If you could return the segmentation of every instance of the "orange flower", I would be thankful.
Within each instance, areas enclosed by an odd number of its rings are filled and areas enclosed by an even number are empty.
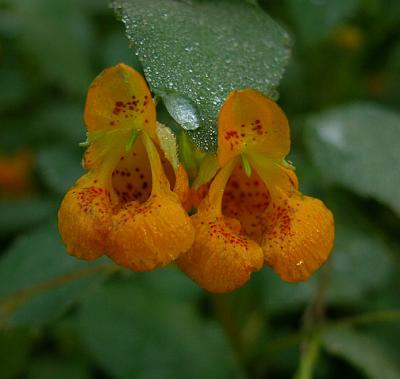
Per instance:
[[[31,176],[33,169],[33,158],[31,153],[26,151],[22,151],[12,155],[0,155],[0,193],[5,193],[22,194],[28,192],[32,186],[32,180]]]
[[[183,169],[177,161],[169,160],[168,152],[162,152],[162,141],[158,137],[157,128],[155,107],[149,90],[145,81],[139,73],[124,64],[120,64],[106,70],[94,80],[88,91],[84,119],[88,133],[89,146],[84,156],[84,167],[89,171],[76,182],[66,195],[59,210],[59,229],[69,253],[83,259],[95,259],[105,253],[118,264],[136,271],[147,271],[167,264],[174,260],[183,252],[189,249],[194,239],[194,230],[190,219],[181,205],[180,196],[185,197],[187,190],[187,178]],[[175,193],[171,188],[175,187]]]
[[[334,233],[333,216],[323,203],[317,199],[302,195],[298,190],[297,178],[292,168],[284,159],[290,148],[290,137],[287,119],[276,103],[254,90],[249,89],[231,92],[221,110],[218,122],[218,160],[220,169],[212,181],[208,193],[200,203],[198,211],[192,218],[196,231],[195,241],[191,249],[185,254],[181,255],[177,262],[181,269],[203,288],[215,292],[223,292],[232,290],[241,286],[249,279],[252,272],[260,270],[264,263],[272,267],[284,280],[292,282],[305,280],[327,260],[333,245]]]

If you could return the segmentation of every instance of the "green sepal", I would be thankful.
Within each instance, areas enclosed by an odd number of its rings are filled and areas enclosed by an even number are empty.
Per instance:
[[[131,150],[139,135],[141,131],[140,129],[132,129],[131,135],[125,147],[125,151],[128,152]]]
[[[218,161],[216,155],[209,154],[204,156],[200,164],[197,177],[194,181],[192,186],[194,189],[198,189],[200,187],[204,184],[210,181],[215,175],[219,168]]]
[[[79,147],[83,147],[85,148],[89,146],[90,144],[95,142],[104,137],[106,133],[102,131],[99,131],[95,132],[87,132],[86,135],[86,141],[79,143]]]
[[[247,177],[250,177],[252,173],[252,169],[249,161],[246,155],[245,154],[241,154],[241,160],[243,168],[244,171]]]
[[[157,122],[157,126],[156,131],[160,144],[160,146],[164,154],[167,159],[171,164],[176,171],[179,166],[178,149],[175,135],[170,128],[159,122]]]
[[[291,170],[295,171],[296,169],[292,162],[291,161],[287,161],[284,159],[283,158],[280,164],[286,168],[290,169]]]
[[[181,130],[178,134],[179,158],[181,163],[182,163],[190,178],[195,178],[197,175],[199,167],[199,163],[205,154],[199,151],[195,146],[185,131]]]

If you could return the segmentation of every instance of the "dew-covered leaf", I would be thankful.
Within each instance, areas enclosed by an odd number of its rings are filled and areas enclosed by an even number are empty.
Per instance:
[[[191,132],[191,136],[198,147],[209,152],[216,149],[216,123],[218,111],[230,90],[250,87],[258,89],[271,97],[277,98],[276,88],[282,76],[289,54],[289,38],[286,32],[260,8],[242,0],[221,0],[217,1],[205,0],[182,1],[170,0],[114,0],[113,5],[124,21],[127,33],[142,64],[146,78],[152,90],[156,93],[174,93],[174,99],[166,97],[166,104],[173,117],[187,129],[196,129]],[[196,113],[189,104],[193,104],[197,109],[200,127],[198,129]],[[194,122],[190,127],[188,121]]]
[[[347,187],[363,196],[375,198],[389,206],[400,216],[400,170],[398,164],[400,157],[399,139],[400,135],[400,114],[396,112],[372,103],[359,103],[326,111],[308,119],[306,131],[306,142],[311,152],[314,163],[320,168],[323,175],[331,181]]]
[[[367,378],[374,379],[396,379],[400,378],[400,368],[397,362],[391,360],[390,356],[386,352],[382,342],[365,334],[346,328],[337,328],[323,333],[321,339],[323,347],[330,353],[343,358],[356,367],[365,374]]]
[[[175,121],[183,128],[187,130],[194,130],[200,127],[200,122],[196,106],[193,103],[190,99],[179,95],[174,93],[157,93],[162,99],[167,110]]]

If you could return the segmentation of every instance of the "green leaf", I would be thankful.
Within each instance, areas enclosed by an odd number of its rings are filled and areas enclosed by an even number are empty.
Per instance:
[[[58,146],[53,146],[41,150],[38,155],[38,168],[41,176],[50,189],[54,190],[58,194],[64,194],[83,173],[80,154],[71,149],[65,148]]]
[[[0,91],[0,110],[18,105],[24,100],[25,100],[28,94],[28,83],[24,74],[24,73],[19,70],[14,69],[10,68],[0,68],[0,81],[2,84],[2,91]]]
[[[42,356],[36,358],[29,367],[28,372],[27,379],[52,379],[56,378],[59,379],[86,379],[90,378],[90,369],[84,364],[75,360],[49,356]]]
[[[324,176],[334,182],[349,188],[362,196],[373,197],[389,206],[400,216],[400,171],[398,167],[400,160],[399,138],[400,134],[400,114],[375,104],[369,103],[358,103],[330,110],[309,118],[306,130],[306,141],[314,162],[320,169]]]
[[[346,359],[350,363],[361,370],[369,379],[396,379],[400,378],[400,368],[396,362],[390,359],[380,341],[369,336],[353,330],[344,328],[338,328],[321,334],[321,341],[324,348],[330,353]]]
[[[299,0],[286,0],[285,3],[286,3],[293,20],[301,38],[306,45],[314,45],[324,39],[333,28],[354,14],[357,9],[359,0],[347,0],[325,1]]]
[[[26,330],[19,329],[15,329],[11,330],[0,330],[0,377],[3,379],[10,379],[20,377],[28,361],[29,354],[31,349],[32,340]]]
[[[389,257],[390,253],[389,248],[379,232],[363,220],[362,216],[351,211],[351,207],[346,206],[346,215],[336,216],[336,237],[334,250],[330,259],[329,264],[331,270],[330,285],[326,293],[330,303],[341,303],[354,304],[361,301],[368,292],[374,290],[382,289],[387,283],[394,267]]]
[[[129,65],[133,67],[138,71],[142,72],[142,68],[140,63],[137,57],[131,51],[127,45],[125,35],[121,27],[121,31],[120,29],[105,36],[100,51],[103,64],[104,67],[112,66],[118,64],[122,62]]]
[[[132,279],[119,282],[109,282],[88,295],[80,311],[81,333],[84,341],[101,366],[114,377],[123,378],[175,378],[179,377],[192,378],[231,378],[235,370],[231,351],[217,327],[213,324],[203,322],[187,302],[177,302],[163,295],[163,291],[158,291]]]
[[[61,315],[71,303],[78,299],[87,288],[98,280],[102,279],[106,265],[103,260],[92,263],[84,262],[70,256],[66,253],[55,226],[46,226],[37,229],[26,235],[20,237],[9,248],[1,258],[0,263],[0,311],[1,321],[7,321],[13,325],[41,325],[55,319]]]
[[[79,2],[67,0],[15,0],[12,5],[16,15],[20,18],[22,27],[19,45],[34,63],[45,80],[53,84],[55,83],[73,94],[83,94],[92,77],[89,54],[93,36],[93,31],[85,13],[81,9]]]
[[[85,131],[82,118],[83,112],[83,103],[78,103],[67,101],[47,101],[45,106],[40,107],[37,113],[33,115],[33,120],[29,120],[28,128],[25,133],[35,142],[48,143],[51,141],[58,144],[63,143],[77,146],[79,142],[84,141],[85,135]]]
[[[242,0],[196,1],[148,0],[115,0],[112,5],[120,13],[125,24],[127,33],[143,66],[144,72],[151,89],[156,93],[170,93],[164,100],[171,115],[187,129],[197,129],[190,132],[191,136],[198,147],[206,151],[213,151],[216,147],[216,125],[218,112],[225,98],[231,90],[250,87],[258,89],[273,98],[277,97],[276,88],[282,76],[289,54],[289,38],[286,32],[263,11],[258,7]]]
[[[174,301],[191,301],[198,300],[202,293],[202,289],[193,282],[175,266],[171,265],[161,269],[155,270],[146,274],[146,275],[143,279],[147,286],[158,293],[164,298],[169,298]]]
[[[273,313],[277,313],[291,311],[296,311],[303,307],[312,300],[316,290],[317,284],[317,280],[316,275],[306,282],[298,283],[288,283],[281,280],[272,270],[267,267],[265,267],[259,275],[263,288],[263,302],[266,310]]]
[[[49,200],[33,197],[35,198],[17,199],[6,199],[0,200],[0,236],[28,228],[35,225],[48,218],[55,210],[55,204]]]

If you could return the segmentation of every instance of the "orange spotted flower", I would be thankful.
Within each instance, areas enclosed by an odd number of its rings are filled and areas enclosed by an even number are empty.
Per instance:
[[[284,159],[290,148],[290,139],[288,122],[284,114],[277,104],[255,90],[248,89],[230,93],[220,112],[218,123],[218,163],[220,168],[211,183],[207,194],[198,207],[198,212],[191,218],[196,230],[195,242],[188,252],[180,256],[177,262],[181,269],[203,288],[215,292],[223,292],[232,290],[241,286],[248,280],[252,272],[260,270],[265,263],[273,268],[283,280],[293,282],[305,280],[326,261],[332,249],[334,236],[333,216],[320,200],[301,194],[298,190],[297,178],[292,168]]]
[[[191,247],[194,237],[194,230],[189,217],[183,208],[179,196],[185,194],[186,179],[184,169],[161,148],[163,139],[159,137],[155,106],[145,80],[138,72],[122,63],[106,70],[95,79],[89,89],[85,108],[84,119],[88,134],[88,145],[83,164],[87,171],[65,195],[59,211],[59,230],[69,253],[83,259],[91,260],[106,254],[118,264],[136,271],[146,271],[168,264]]]

